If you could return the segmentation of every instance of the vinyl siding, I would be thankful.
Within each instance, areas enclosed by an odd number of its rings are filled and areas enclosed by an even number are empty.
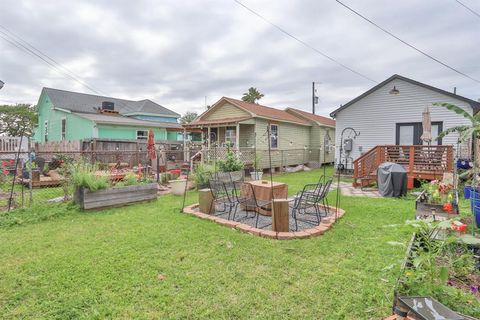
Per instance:
[[[463,117],[442,107],[431,106],[434,102],[447,102],[455,104],[472,114],[472,108],[465,102],[399,79],[394,79],[369,95],[351,105],[337,114],[336,121],[336,132],[335,139],[336,151],[335,156],[338,160],[342,129],[349,127],[353,128],[361,134],[354,140],[351,158],[355,159],[377,145],[396,144],[396,123],[422,122],[422,113],[426,106],[430,106],[432,122],[443,121],[443,130],[459,125],[468,125],[469,121]],[[450,134],[443,139],[442,144],[447,145],[456,145],[458,134]],[[394,85],[401,92],[397,95],[388,94]]]
[[[203,118],[205,120],[216,120],[228,118],[237,117],[250,116],[250,114],[243,110],[239,108],[228,103],[224,103],[224,104],[217,107],[212,111],[206,114]]]
[[[94,132],[94,123],[91,121],[70,113],[53,109],[53,105],[48,96],[43,90],[38,103],[38,125],[35,134],[35,141],[43,143],[44,142],[45,130],[44,125],[45,121],[48,121],[48,141],[62,141],[61,128],[61,123],[62,119],[66,119],[66,131],[65,140],[79,140],[87,138],[91,138]]]

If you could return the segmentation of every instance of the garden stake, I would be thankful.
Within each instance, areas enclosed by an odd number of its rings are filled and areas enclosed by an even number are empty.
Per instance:
[[[15,164],[15,169],[11,187],[9,199],[8,204],[8,213],[11,209],[11,204],[12,204],[14,188],[15,184],[15,180],[16,178],[18,165],[20,152],[23,140],[23,136],[24,132],[22,132],[20,139],[19,147],[18,151],[16,155]]]

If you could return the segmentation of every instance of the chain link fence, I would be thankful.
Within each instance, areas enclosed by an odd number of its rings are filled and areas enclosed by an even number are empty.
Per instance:
[[[32,204],[47,203],[57,203],[71,200],[74,190],[70,170],[71,166],[80,163],[88,163],[94,165],[97,176],[107,176],[113,185],[123,180],[128,173],[132,171],[136,175],[154,181],[164,182],[166,180],[162,173],[168,170],[182,170],[183,162],[183,150],[173,150],[166,152],[158,152],[155,160],[150,160],[147,151],[75,152],[36,152],[0,153],[0,212],[28,206]]]

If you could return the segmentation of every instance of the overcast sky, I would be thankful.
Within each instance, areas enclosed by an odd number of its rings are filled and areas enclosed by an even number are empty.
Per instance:
[[[240,98],[249,86],[257,87],[265,96],[260,103],[281,109],[288,106],[311,110],[311,81],[318,81],[319,113],[325,115],[370,88],[375,84],[341,67],[295,41],[231,0],[116,0],[75,1],[1,0],[0,25],[16,34],[67,68],[89,85],[104,95],[137,100],[148,98],[182,114],[187,110],[203,112],[206,95],[208,104],[212,104],[222,96]],[[353,69],[379,82],[396,73],[451,91],[456,85],[458,94],[474,99],[480,98],[480,85],[430,60],[372,26],[334,1],[304,0],[240,0],[246,5],[312,46]],[[448,64],[476,78],[480,78],[480,18],[453,0],[353,1],[343,1],[400,37]],[[0,38],[0,79],[6,83],[0,94],[0,103],[36,102],[43,86],[88,93],[93,92],[41,61]],[[464,4],[480,13],[480,1],[462,0]]]

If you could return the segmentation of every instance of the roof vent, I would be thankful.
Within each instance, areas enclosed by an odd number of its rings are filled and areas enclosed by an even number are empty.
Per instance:
[[[114,102],[104,101],[103,100],[101,109],[104,110],[114,111]]]

